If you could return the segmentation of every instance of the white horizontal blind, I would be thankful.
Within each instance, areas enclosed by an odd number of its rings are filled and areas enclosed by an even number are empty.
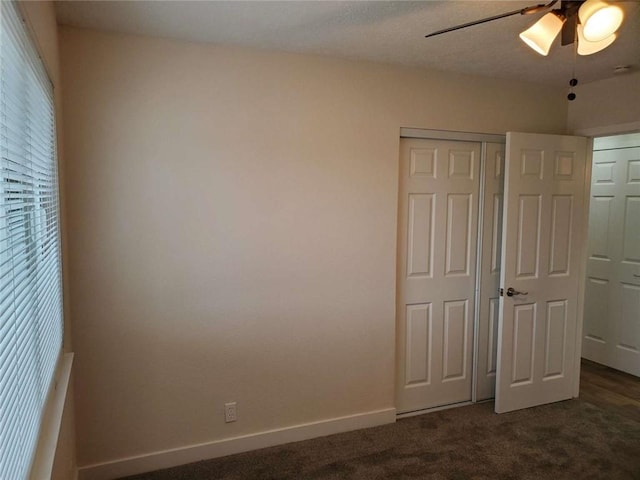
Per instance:
[[[45,403],[61,351],[62,333],[62,301],[57,169],[53,96],[52,87],[23,21],[16,3],[1,1],[0,6],[1,26],[0,45],[0,480],[17,480],[27,478],[34,453]]]

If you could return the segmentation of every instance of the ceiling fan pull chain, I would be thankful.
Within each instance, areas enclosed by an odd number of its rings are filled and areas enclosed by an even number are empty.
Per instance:
[[[578,81],[576,78],[572,78],[569,82],[570,88],[570,92],[567,97],[569,101],[571,101],[575,100],[576,96],[576,95],[573,91],[573,87],[577,85]]]
[[[578,84],[578,80],[575,77],[576,64],[577,60],[577,55],[578,43],[576,37],[573,44],[574,46],[573,64],[572,67],[572,77],[570,81],[569,80],[570,89],[569,93],[567,97],[569,101],[574,101],[577,95],[573,92],[573,88]],[[577,37],[577,31],[574,35]]]

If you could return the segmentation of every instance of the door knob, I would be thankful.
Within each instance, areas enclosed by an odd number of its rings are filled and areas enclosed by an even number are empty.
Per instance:
[[[506,294],[510,297],[516,295],[526,295],[529,293],[527,292],[523,292],[517,291],[511,287],[510,286],[507,290]]]

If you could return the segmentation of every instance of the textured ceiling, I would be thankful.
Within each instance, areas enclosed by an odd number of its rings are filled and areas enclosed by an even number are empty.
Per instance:
[[[523,44],[517,35],[537,20],[541,15],[515,16],[426,39],[424,34],[458,24],[543,2],[459,0],[439,1],[235,1],[135,1],[73,1],[57,2],[56,7],[59,24],[112,31],[166,37],[191,41],[233,45],[292,52],[301,52],[421,67],[565,86],[573,74],[574,51],[572,46],[561,47],[558,37],[547,58],[540,56]],[[626,17],[617,41],[608,49],[588,57],[576,56],[575,75],[582,84],[611,77],[615,66],[632,65],[634,70],[640,70],[640,0],[612,2],[624,7]]]

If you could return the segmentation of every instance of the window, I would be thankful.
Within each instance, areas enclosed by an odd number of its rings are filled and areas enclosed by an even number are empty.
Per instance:
[[[53,98],[53,89],[20,14],[18,5],[13,2],[0,2],[1,31],[0,36],[0,479],[23,479],[28,476],[37,441],[44,408],[61,352],[63,326],[57,168]]]

